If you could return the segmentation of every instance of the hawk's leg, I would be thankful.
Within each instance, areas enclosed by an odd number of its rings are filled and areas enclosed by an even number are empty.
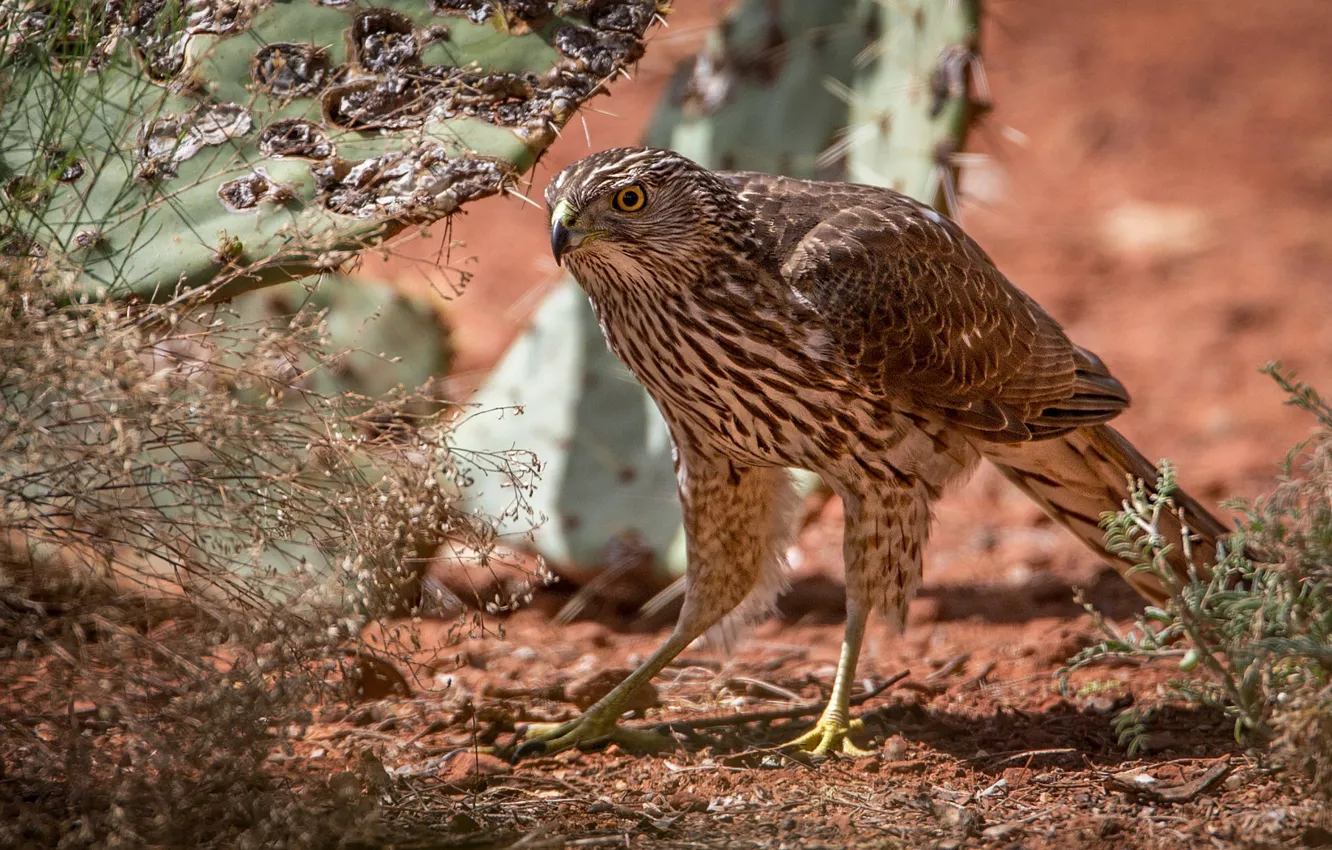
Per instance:
[[[929,507],[926,494],[904,481],[901,486],[877,486],[860,495],[856,488],[837,488],[844,504],[845,522],[844,545],[847,603],[847,619],[843,646],[829,703],[815,727],[787,744],[820,755],[835,751],[853,755],[869,755],[850,740],[849,734],[863,728],[862,721],[849,719],[850,693],[869,614],[879,605],[900,630],[905,621],[906,606],[921,578],[920,553],[928,535]]]
[[[611,742],[631,751],[655,752],[672,746],[669,738],[651,731],[619,727],[617,720],[624,711],[623,707],[641,684],[650,680],[693,641],[678,629],[650,657],[604,697],[574,720],[560,724],[530,724],[526,729],[528,740],[519,746],[514,754],[515,759],[530,755],[555,752],[576,746],[588,750]]]
[[[673,634],[647,661],[579,718],[560,725],[547,724],[528,726],[529,739],[515,750],[515,758],[575,747],[589,748],[613,742],[634,750],[655,750],[670,744],[669,740],[652,732],[619,728],[616,724],[634,690],[657,674],[687,646],[744,602],[743,609],[764,607],[772,602],[783,581],[781,560],[789,534],[794,503],[789,475],[781,468],[739,468],[726,461],[688,455],[682,461],[678,472],[688,541],[688,564],[683,608]]]
[[[868,611],[848,601],[847,620],[843,644],[832,692],[827,706],[815,726],[804,734],[784,745],[799,748],[820,756],[836,750],[853,756],[870,755],[870,751],[858,747],[850,739],[849,735],[864,728],[861,720],[850,721],[850,691],[868,618]]]

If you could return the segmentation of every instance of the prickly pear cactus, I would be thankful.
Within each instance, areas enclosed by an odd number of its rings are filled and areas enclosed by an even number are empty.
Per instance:
[[[450,337],[442,315],[427,301],[398,292],[392,286],[377,281],[327,274],[248,293],[233,301],[233,316],[243,327],[280,326],[301,311],[324,316],[329,351],[346,352],[321,368],[306,368],[298,387],[322,397],[340,397],[348,407],[355,407],[353,400],[363,397],[367,403],[400,389],[412,392],[447,373],[452,355]],[[431,414],[441,406],[425,398],[402,412],[417,415]],[[290,398],[289,403],[302,403],[296,398]]]
[[[408,225],[442,218],[469,200],[501,192],[529,167],[579,105],[642,52],[642,36],[656,16],[656,0],[386,0],[375,6],[331,0],[150,0],[101,4],[34,3],[0,0],[0,182],[3,187],[3,247],[61,270],[57,277],[80,294],[169,299],[183,288],[213,287],[220,298],[332,267]]]
[[[937,207],[951,215],[957,215],[955,154],[960,150],[973,119],[988,107],[978,56],[980,0],[950,0],[944,4],[928,0],[858,0],[857,16],[879,35],[870,52],[859,65],[846,99],[849,110],[847,129],[834,150],[844,152],[847,164],[846,181],[888,186]]]
[[[828,0],[824,2],[775,4],[760,0],[745,0],[711,36],[703,52],[679,67],[647,133],[647,144],[674,149],[712,168],[761,171],[805,178],[843,180],[889,186],[924,201],[942,206],[951,155],[960,149],[972,119],[984,105],[973,99],[972,75],[979,67],[976,51],[980,0]]]
[[[951,176],[949,155],[960,148],[974,109],[970,85],[979,0],[826,0],[804,3],[743,0],[712,36],[703,52],[680,66],[647,134],[646,143],[674,149],[710,167],[879,183],[937,204]],[[474,448],[531,448],[546,465],[541,482],[529,499],[534,514],[548,519],[536,532],[534,545],[564,573],[580,578],[604,566],[608,544],[626,537],[650,549],[669,574],[684,572],[684,546],[667,430],[650,398],[606,349],[597,322],[576,282],[567,278],[546,298],[532,329],[518,340],[474,400],[479,411],[520,405],[523,415],[475,415],[458,430],[459,443]],[[496,512],[513,501],[500,481],[480,478],[471,492],[478,504]],[[817,476],[804,475],[803,487],[817,486]],[[514,532],[531,518],[513,517]]]
[[[709,35],[705,48],[695,57],[680,64],[645,136],[648,145],[676,150],[709,167],[760,171],[800,177],[836,179],[842,175],[837,163],[823,164],[820,156],[836,141],[838,132],[847,125],[847,104],[829,94],[829,86],[850,87],[855,71],[855,59],[868,45],[867,32],[857,24],[858,0],[825,0],[815,3],[771,3],[766,0],[746,0]]]

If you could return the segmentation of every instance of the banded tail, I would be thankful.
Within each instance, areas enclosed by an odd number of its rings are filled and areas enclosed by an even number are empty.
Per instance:
[[[1048,515],[1113,564],[1136,590],[1154,603],[1161,604],[1168,595],[1159,580],[1143,572],[1129,572],[1133,565],[1108,553],[1099,519],[1103,512],[1119,510],[1128,493],[1128,477],[1143,480],[1150,487],[1157,477],[1156,468],[1125,438],[1107,424],[1084,426],[1057,438],[1012,444],[989,443],[977,447],[1004,475],[1037,502]],[[1195,563],[1202,569],[1214,561],[1220,539],[1228,534],[1227,526],[1181,489],[1172,496],[1176,508],[1182,511],[1191,536]],[[1174,514],[1162,518],[1161,532],[1172,546],[1171,565],[1182,581],[1187,581],[1187,565],[1182,556],[1180,519]]]

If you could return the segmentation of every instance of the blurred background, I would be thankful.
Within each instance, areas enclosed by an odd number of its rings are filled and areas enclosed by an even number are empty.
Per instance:
[[[1309,418],[1283,405],[1284,395],[1258,368],[1277,359],[1316,386],[1332,387],[1332,218],[1332,83],[1325,53],[1332,40],[1332,6],[1320,0],[1279,0],[1259,6],[1194,0],[1127,0],[1112,4],[1070,4],[1061,0],[995,0],[983,8],[980,48],[993,109],[979,119],[959,160],[962,223],[1013,280],[1043,304],[1079,343],[1099,353],[1133,393],[1133,406],[1116,424],[1152,459],[1167,457],[1178,463],[1184,484],[1209,505],[1233,496],[1252,497],[1269,488],[1285,450],[1310,432]],[[629,82],[621,80],[570,124],[533,172],[525,193],[536,205],[506,195],[474,203],[451,222],[366,261],[363,273],[436,298],[450,320],[455,354],[448,387],[456,398],[476,389],[560,278],[550,256],[542,191],[553,173],[591,151],[639,142],[679,63],[690,60],[731,4],[708,0],[679,0]],[[1057,567],[1083,579],[1101,567],[993,472],[986,470],[942,505],[926,581],[934,589]],[[827,507],[801,538],[800,569],[836,573],[840,559],[836,504]]]

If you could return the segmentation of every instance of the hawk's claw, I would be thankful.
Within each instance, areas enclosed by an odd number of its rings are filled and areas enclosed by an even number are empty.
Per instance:
[[[613,743],[628,751],[653,753],[675,746],[669,737],[649,730],[625,728],[590,713],[564,723],[534,723],[518,731],[528,738],[515,748],[511,759],[515,762],[525,757],[552,754],[573,747],[586,751],[600,749]]]
[[[812,729],[798,737],[782,745],[783,748],[797,748],[816,756],[826,755],[835,751],[854,757],[874,755],[873,751],[864,749],[853,743],[850,738],[850,733],[863,731],[864,725],[862,720],[847,721],[826,717],[821,718]]]

